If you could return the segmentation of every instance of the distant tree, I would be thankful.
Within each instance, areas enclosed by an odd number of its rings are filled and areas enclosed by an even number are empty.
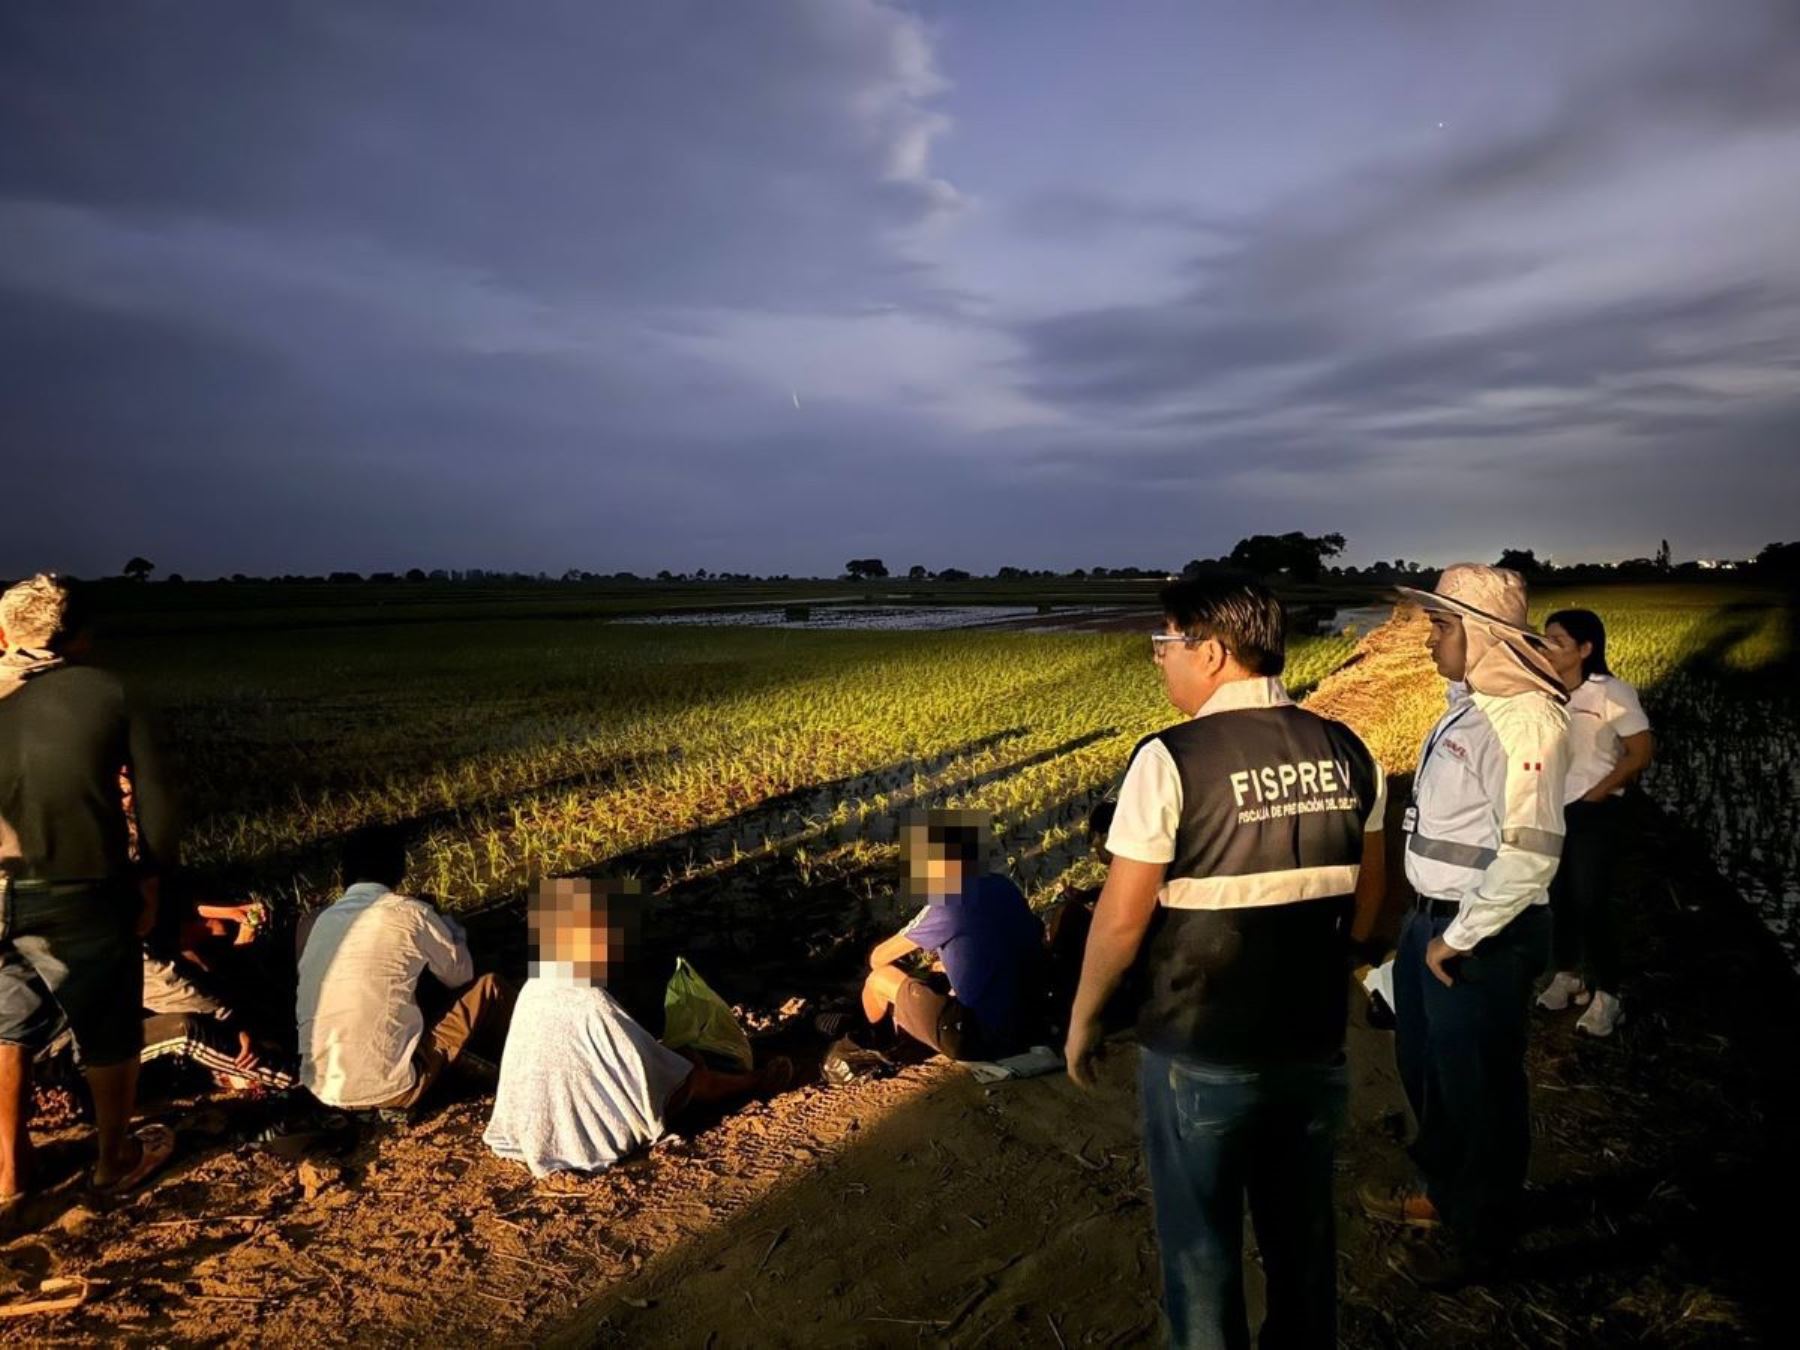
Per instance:
[[[929,574],[927,570],[923,565],[915,564],[908,569],[908,579],[914,581],[922,581],[928,579]]]
[[[1070,579],[1077,580],[1086,580],[1089,574],[1084,568],[1075,568],[1069,575]]]
[[[668,582],[675,579],[671,571],[667,569],[662,569],[655,575],[658,581]]]
[[[1656,554],[1654,562],[1657,569],[1666,572],[1671,570],[1672,565],[1671,548],[1668,540],[1664,538],[1660,542],[1659,548]]]
[[[1788,581],[1800,581],[1800,541],[1790,542],[1771,542],[1760,551],[1754,561],[1754,567],[1760,573]]]
[[[1285,575],[1296,580],[1309,581],[1318,579],[1326,559],[1340,555],[1347,543],[1343,534],[1335,533],[1314,537],[1296,531],[1277,536],[1256,535],[1239,541],[1226,560],[1230,566],[1261,576]]]
[[[969,580],[971,574],[965,570],[954,568],[939,569],[936,575],[937,580],[941,582],[960,582]]]
[[[185,580],[183,574],[176,572],[171,572],[165,577],[165,582],[169,584],[184,584]]]
[[[1509,548],[1503,550],[1495,566],[1515,571],[1526,577],[1537,576],[1545,570],[1543,565],[1537,558],[1534,550]]]
[[[1009,565],[1000,567],[996,574],[997,578],[1003,580],[1016,580],[1024,577],[1028,574],[1018,567]]]
[[[1196,559],[1191,560],[1183,567],[1181,575],[1189,579],[1230,569],[1231,565],[1229,559]]]
[[[363,579],[359,573],[352,571],[334,571],[329,574],[328,580],[333,583],[343,584],[348,583],[360,583]]]
[[[845,572],[852,579],[876,579],[888,577],[889,573],[883,561],[877,558],[853,559],[845,564]]]
[[[123,566],[122,573],[128,579],[141,582],[146,581],[155,569],[156,564],[141,556],[134,556]]]
[[[407,582],[414,583],[422,583],[428,580],[427,575],[422,569],[415,567],[407,571],[404,578]]]

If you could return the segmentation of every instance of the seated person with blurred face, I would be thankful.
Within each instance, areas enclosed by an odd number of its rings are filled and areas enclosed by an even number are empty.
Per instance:
[[[784,1089],[792,1080],[792,1062],[778,1058],[756,1073],[723,1073],[666,1047],[629,1016],[605,985],[622,974],[634,958],[642,900],[621,884],[562,878],[543,880],[535,891],[529,916],[532,957],[529,978],[521,990],[504,1051],[493,1113],[483,1139],[497,1155],[525,1164],[536,1177],[559,1171],[595,1172],[660,1139],[670,1123],[699,1108],[717,1108]]]
[[[405,872],[405,841],[397,830],[378,827],[357,831],[345,843],[341,863],[345,894],[316,916],[306,934],[298,968],[297,1017],[301,1082],[321,1103],[349,1109],[411,1110],[451,1068],[487,1065],[503,1039],[513,995],[494,974],[477,977],[462,927],[425,901],[397,893]],[[426,974],[436,983],[421,987]]]
[[[1024,1051],[1042,1031],[1046,958],[1044,929],[1018,888],[1006,877],[986,871],[986,821],[975,812],[939,810],[908,821],[901,836],[908,899],[923,905],[906,927],[874,948],[862,994],[862,1010],[871,1025],[880,1025],[891,1011],[895,1029],[953,1060],[998,1059]],[[931,971],[920,977],[898,964],[922,950],[933,958]]]

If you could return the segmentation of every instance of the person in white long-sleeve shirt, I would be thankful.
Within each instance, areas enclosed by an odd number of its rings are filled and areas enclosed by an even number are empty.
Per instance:
[[[1442,1288],[1478,1278],[1505,1256],[1516,1234],[1529,1153],[1529,1092],[1524,1065],[1531,995],[1550,953],[1549,889],[1562,853],[1564,783],[1570,755],[1565,695],[1544,638],[1529,629],[1524,582],[1510,570],[1461,563],[1445,570],[1435,592],[1401,591],[1426,609],[1432,628],[1428,645],[1448,687],[1448,706],[1425,742],[1404,819],[1406,874],[1418,897],[1402,928],[1394,969],[1397,1061],[1418,1128],[1412,1154],[1424,1184],[1362,1193],[1363,1207],[1375,1218],[1422,1228],[1447,1225],[1457,1242],[1451,1251],[1414,1248],[1400,1260],[1406,1274],[1420,1284]]]
[[[512,1001],[511,991],[493,974],[477,977],[461,926],[424,901],[397,893],[405,868],[404,840],[394,830],[372,829],[355,833],[345,845],[342,866],[345,893],[316,916],[304,936],[298,971],[297,1020],[301,1084],[324,1104],[345,1108],[407,1110],[416,1106],[449,1069],[472,1048],[497,1059]],[[425,975],[437,981],[438,990],[420,990]]]

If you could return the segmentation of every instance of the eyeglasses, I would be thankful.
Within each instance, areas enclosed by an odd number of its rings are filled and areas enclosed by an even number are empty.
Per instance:
[[[1153,646],[1153,660],[1159,665],[1163,663],[1169,644],[1179,643],[1192,648],[1203,642],[1216,641],[1227,655],[1231,655],[1231,650],[1222,640],[1215,637],[1196,638],[1183,634],[1156,633],[1149,636]]]

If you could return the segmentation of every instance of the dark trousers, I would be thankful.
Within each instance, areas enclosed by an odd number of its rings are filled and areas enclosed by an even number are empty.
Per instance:
[[[1525,1064],[1531,994],[1548,956],[1550,919],[1545,906],[1533,906],[1450,966],[1456,981],[1445,987],[1424,964],[1428,942],[1443,933],[1451,921],[1414,910],[1403,924],[1394,969],[1397,1061],[1402,1082],[1419,1128],[1412,1152],[1428,1194],[1459,1241],[1472,1255],[1491,1256],[1505,1252],[1517,1233],[1529,1157],[1529,1093]]]
[[[1140,1076],[1146,1155],[1152,1187],[1170,1341],[1179,1350],[1238,1350],[1250,1344],[1242,1271],[1243,1213],[1247,1199],[1266,1278],[1267,1313],[1259,1339],[1261,1347],[1332,1347],[1336,1338],[1336,1273],[1331,1164],[1347,1101],[1347,1069],[1343,1063],[1247,1069],[1207,1066],[1145,1049],[1141,1055]]]
[[[1553,962],[1555,969],[1580,972],[1589,988],[1619,993],[1620,960],[1614,894],[1614,864],[1617,853],[1622,800],[1610,798],[1597,804],[1578,800],[1565,808],[1566,833],[1561,861],[1550,891],[1553,931]]]

